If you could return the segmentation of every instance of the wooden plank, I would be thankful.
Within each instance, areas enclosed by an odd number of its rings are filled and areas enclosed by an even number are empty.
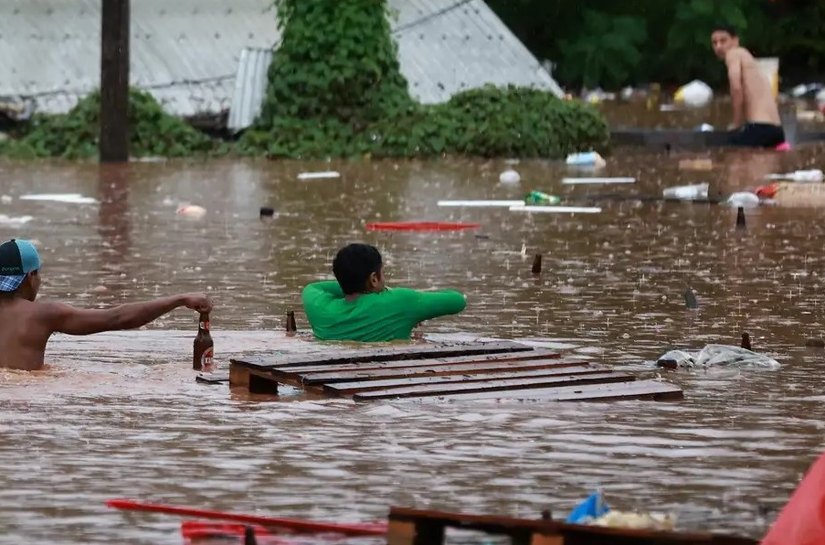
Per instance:
[[[604,366],[598,366],[584,365],[580,367],[573,367],[525,370],[510,372],[482,373],[470,373],[458,375],[427,376],[423,377],[358,381],[323,385],[324,390],[337,395],[351,395],[355,393],[378,390],[395,387],[401,387],[432,384],[447,384],[477,382],[495,379],[522,379],[562,375],[566,376],[609,372],[611,368]]]
[[[464,356],[415,360],[408,360],[377,362],[368,362],[349,364],[330,364],[299,366],[276,367],[269,370],[298,374],[314,372],[326,372],[357,371],[381,369],[406,368],[464,363],[480,363],[508,361],[524,361],[542,359],[557,359],[562,356],[559,352],[541,349],[530,351],[513,353]]]
[[[311,373],[298,375],[284,371],[272,371],[272,374],[280,380],[296,380],[302,384],[329,384],[339,382],[348,382],[358,380],[373,380],[403,377],[440,376],[486,371],[512,371],[529,369],[550,368],[579,367],[587,363],[577,360],[554,359],[548,360],[513,361],[493,362],[481,364],[466,364],[405,368],[396,368],[384,370],[348,371],[337,373]]]
[[[748,538],[701,532],[688,533],[569,524],[550,520],[524,519],[501,516],[486,516],[391,507],[389,518],[392,523],[419,523],[425,521],[442,524],[443,526],[514,536],[526,531],[549,536],[562,536],[564,545],[712,545],[724,543],[728,545],[757,545],[758,541]]]
[[[367,401],[413,397],[439,396],[460,393],[483,393],[536,388],[600,383],[633,381],[636,377],[627,374],[611,372],[598,373],[582,375],[563,375],[529,379],[507,380],[491,380],[482,382],[435,385],[426,385],[398,388],[393,388],[356,394],[352,397],[357,401]]]
[[[531,536],[530,545],[565,545],[565,541],[563,536],[555,535],[547,535],[536,533]]]
[[[403,521],[390,521],[388,525],[387,540],[387,545],[413,545],[416,535],[415,523]]]
[[[628,383],[591,385],[524,390],[512,390],[503,394],[499,392],[483,392],[471,394],[461,393],[439,396],[437,400],[489,400],[502,398],[549,401],[605,401],[629,399],[643,399],[661,401],[671,401],[683,399],[683,390],[671,384],[652,380],[643,380]]]
[[[246,359],[230,359],[234,363],[243,364],[250,367],[265,368],[309,365],[314,364],[337,364],[431,358],[531,351],[532,347],[517,343],[507,341],[497,342],[449,345],[409,345],[394,347],[345,351],[341,349],[333,349],[334,353],[316,353],[288,356],[263,356]]]
[[[248,388],[249,384],[249,368],[241,364],[231,362],[229,375],[230,381],[230,387]]]

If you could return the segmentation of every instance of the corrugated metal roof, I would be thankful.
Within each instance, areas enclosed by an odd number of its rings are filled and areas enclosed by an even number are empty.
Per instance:
[[[131,19],[131,84],[149,90],[170,113],[186,117],[230,111],[229,126],[236,130],[250,125],[260,109],[272,47],[280,41],[272,0],[133,0]],[[425,104],[445,101],[456,92],[490,83],[498,85],[513,84],[542,88],[560,95],[562,91],[540,64],[482,0],[388,0],[397,17],[392,22],[399,45],[399,60],[413,96]],[[81,97],[99,86],[100,33],[100,0],[0,0],[0,96],[32,98],[38,112],[65,113]]]
[[[271,0],[132,0],[131,5],[131,84],[149,90],[173,114],[187,116],[215,113],[227,110],[231,101],[239,56],[245,47],[270,48],[278,41],[275,11]],[[0,0],[0,96],[20,96],[34,99],[37,111],[55,113],[66,112],[81,97],[99,87],[100,40],[100,0]]]
[[[391,0],[390,4],[398,11],[396,38],[399,45],[399,58],[403,72],[409,82],[411,94],[424,103],[436,103],[446,101],[455,93],[487,84],[502,85],[511,84],[545,89],[561,97],[563,92],[538,61],[488,6],[483,0]]]
[[[268,49],[244,49],[241,54],[227,126],[229,130],[236,132],[250,126],[260,113],[267,86],[267,73],[272,57],[272,51]]]

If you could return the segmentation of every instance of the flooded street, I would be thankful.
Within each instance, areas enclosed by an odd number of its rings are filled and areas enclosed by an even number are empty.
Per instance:
[[[197,315],[180,309],[143,330],[83,338],[55,337],[47,353],[48,369],[32,373],[0,371],[0,543],[103,543],[180,544],[179,517],[115,513],[104,506],[105,499],[123,497],[209,509],[342,521],[384,520],[390,505],[536,517],[545,507],[561,518],[595,487],[602,487],[613,508],[675,512],[680,529],[718,530],[760,537],[806,469],[825,447],[825,350],[804,348],[806,337],[819,337],[825,328],[825,230],[820,209],[765,207],[747,211],[748,230],[734,230],[736,210],[724,206],[646,201],[632,196],[660,196],[663,187],[707,181],[724,193],[754,186],[768,173],[821,167],[822,148],[808,147],[787,154],[730,151],[710,153],[712,172],[679,171],[678,160],[700,156],[617,150],[600,176],[637,176],[636,185],[562,187],[561,178],[577,174],[557,162],[520,162],[521,185],[498,184],[505,161],[363,162],[307,163],[227,160],[130,164],[127,168],[65,163],[0,163],[0,194],[14,198],[0,205],[0,236],[36,239],[43,260],[41,297],[94,307],[189,291],[209,291],[217,305],[211,320],[219,365],[240,354],[317,350],[299,302],[304,284],[330,275],[331,260],[338,247],[358,239],[377,245],[384,255],[388,283],[416,288],[457,288],[468,295],[465,313],[423,324],[428,338],[508,338],[566,350],[649,377],[660,375],[684,388],[685,400],[677,403],[399,402],[360,404],[340,400],[275,403],[248,399],[223,387],[195,384],[191,361]],[[755,349],[783,363],[778,371],[728,369],[657,371],[651,363],[670,348],[737,343],[742,331],[750,332]],[[520,199],[533,188],[604,209],[601,214],[563,215],[437,207],[440,199]],[[471,221],[483,224],[479,230],[440,234],[366,232],[367,221]],[[20,200],[24,194],[69,192],[95,198],[99,205]],[[339,169],[342,179],[297,181],[299,171]],[[175,215],[185,201],[208,209],[201,221]],[[296,309],[300,337],[284,337],[284,315]],[[689,285],[697,291],[700,309],[686,310],[682,294]],[[543,253],[544,272],[537,280],[529,271],[534,253]],[[259,220],[261,205],[276,209],[274,220]]]

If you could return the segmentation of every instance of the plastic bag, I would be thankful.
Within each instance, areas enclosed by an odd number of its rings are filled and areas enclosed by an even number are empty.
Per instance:
[[[676,362],[676,367],[690,368],[697,367],[725,366],[752,367],[771,369],[778,369],[782,365],[774,359],[737,346],[711,344],[706,346],[700,351],[692,351],[672,350],[658,358],[657,364],[667,367],[669,362]]]
[[[601,490],[592,494],[575,507],[566,520],[567,523],[578,524],[587,524],[596,519],[603,516],[611,510],[605,502]]]

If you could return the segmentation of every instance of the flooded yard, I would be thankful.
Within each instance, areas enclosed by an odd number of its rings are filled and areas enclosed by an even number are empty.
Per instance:
[[[195,382],[190,360],[197,316],[180,309],[143,330],[83,338],[55,337],[47,354],[48,368],[35,374],[0,370],[0,542],[181,544],[178,518],[107,511],[105,499],[123,497],[241,512],[350,521],[382,520],[393,505],[536,517],[546,507],[560,517],[597,486],[615,508],[675,512],[679,528],[727,531],[760,537],[825,443],[825,351],[804,347],[806,337],[821,336],[825,322],[825,265],[821,209],[764,207],[747,211],[748,229],[734,230],[736,211],[725,206],[649,201],[667,186],[706,181],[724,193],[758,185],[766,174],[821,166],[822,148],[806,147],[787,154],[732,151],[710,152],[714,167],[708,173],[679,170],[679,160],[698,156],[617,150],[600,176],[636,176],[638,183],[619,186],[562,186],[561,178],[577,174],[554,162],[521,161],[521,185],[498,184],[505,161],[361,162],[307,163],[227,160],[130,164],[126,167],[60,163],[0,163],[0,203],[1,236],[36,239],[43,259],[41,296],[92,308],[185,291],[209,291],[216,303],[212,324],[219,366],[238,354],[315,350],[299,300],[305,283],[331,277],[330,262],[337,248],[351,241],[370,241],[383,252],[389,284],[420,288],[456,288],[468,294],[465,313],[423,324],[422,332],[432,339],[489,337],[530,340],[652,377],[660,375],[684,388],[686,400],[674,403],[398,402],[359,404],[343,401],[262,402]],[[737,342],[742,331],[750,332],[756,349],[783,363],[778,371],[727,369],[659,371],[651,363],[670,348]],[[439,208],[440,199],[520,199],[533,188],[604,209],[599,215],[518,214],[504,209]],[[441,234],[366,232],[367,221],[471,221],[483,224],[479,230]],[[96,204],[20,200],[25,194],[68,193],[95,198]],[[297,181],[301,171],[339,169],[341,179]],[[175,214],[178,204],[189,202],[208,209],[199,221]],[[301,336],[287,339],[283,333],[284,314],[295,309]],[[689,285],[698,292],[699,310],[686,310],[682,294]],[[529,271],[534,253],[543,253],[544,273],[536,279]],[[276,209],[272,221],[258,218],[262,205]]]

